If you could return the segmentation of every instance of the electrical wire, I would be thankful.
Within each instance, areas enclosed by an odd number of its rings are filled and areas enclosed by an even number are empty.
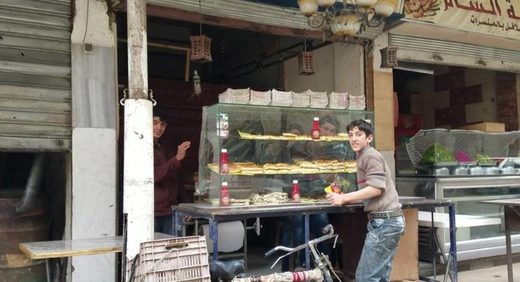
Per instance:
[[[85,23],[85,29],[83,38],[82,43],[83,44],[85,44],[85,41],[87,33],[88,28],[89,14],[89,6],[90,0],[87,0],[86,18]]]

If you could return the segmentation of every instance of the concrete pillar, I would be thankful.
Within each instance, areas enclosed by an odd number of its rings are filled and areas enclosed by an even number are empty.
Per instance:
[[[388,45],[388,33],[384,33],[374,40],[374,45],[372,57],[372,65],[373,73],[372,78],[373,82],[373,99],[366,99],[373,101],[373,109],[375,117],[375,146],[383,155],[388,162],[394,172],[395,172],[395,161],[394,154],[395,150],[394,125],[394,110],[393,73],[391,68],[381,68],[381,57],[380,50]]]
[[[72,79],[72,188],[70,200],[67,204],[71,208],[70,229],[71,239],[93,238],[116,235],[117,217],[116,195],[117,187],[117,136],[116,132],[117,116],[117,99],[116,28],[107,14],[107,1],[76,1],[71,39]],[[105,254],[107,255],[81,256],[72,258],[72,281],[116,281],[116,254]]]

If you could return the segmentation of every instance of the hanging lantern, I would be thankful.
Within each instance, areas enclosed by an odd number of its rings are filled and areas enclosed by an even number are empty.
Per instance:
[[[327,8],[332,6],[337,1],[335,0],[319,0],[317,1],[319,6],[322,7],[323,7]]]
[[[191,61],[202,63],[212,62],[211,51],[211,44],[212,38],[202,34],[197,36],[190,36],[191,44]]]
[[[378,0],[375,6],[375,13],[383,17],[387,17],[391,15],[395,10],[397,6],[397,0]]]
[[[341,36],[353,36],[359,33],[361,29],[362,22],[357,15],[350,14],[352,15],[342,15],[335,18],[331,26],[331,30],[334,35]]]
[[[298,3],[297,1],[300,10],[305,16],[309,17],[316,13],[318,9],[318,0],[298,0]]]
[[[313,59],[313,53],[311,52],[303,51],[299,54],[298,58],[300,74],[303,75],[309,75],[314,74]]]
[[[398,66],[397,53],[397,48],[395,47],[387,47],[380,49],[381,57],[381,68],[389,68],[396,67]]]

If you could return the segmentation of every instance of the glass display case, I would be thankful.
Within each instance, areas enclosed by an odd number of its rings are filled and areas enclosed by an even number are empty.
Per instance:
[[[325,193],[324,189],[334,183],[344,190],[355,189],[355,155],[348,143],[347,124],[356,119],[374,120],[372,112],[342,110],[249,105],[241,104],[220,104],[204,107],[199,154],[199,179],[196,185],[197,193],[214,205],[220,205],[221,195],[229,198],[229,206],[239,206],[261,204],[278,204],[292,201],[293,181],[297,180],[302,203],[317,201],[324,198]],[[319,119],[318,124],[320,135],[311,137],[315,118]],[[227,183],[226,191],[222,193],[222,183]]]
[[[408,159],[415,169],[398,170],[397,175],[444,176],[466,177],[488,175],[520,175],[520,148],[519,144],[520,132],[492,133],[470,130],[429,129],[418,132],[406,142],[406,151],[401,150],[397,152],[396,160]]]
[[[493,133],[471,130],[428,129],[419,131],[406,142],[406,151],[401,150],[396,153],[396,159],[408,159],[414,169],[397,170],[396,185],[400,196],[420,196],[435,199],[448,199],[454,202],[457,217],[463,220],[469,216],[481,218],[483,223],[457,229],[458,260],[464,260],[505,254],[505,248],[503,243],[504,229],[502,217],[502,213],[497,206],[482,203],[482,201],[508,198],[520,197],[520,148],[519,144],[520,132]],[[440,228],[440,241],[445,243],[449,241],[448,231]],[[513,238],[514,245],[520,244],[520,236]],[[448,212],[442,209],[437,212]]]

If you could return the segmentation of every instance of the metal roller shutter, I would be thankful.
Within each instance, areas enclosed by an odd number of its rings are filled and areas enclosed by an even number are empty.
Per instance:
[[[200,9],[203,14],[226,18],[242,20],[259,24],[299,29],[303,30],[308,29],[306,17],[297,9],[293,8],[265,4],[241,0],[220,0],[202,1],[202,6],[199,8],[199,0],[146,0],[147,4],[164,7],[168,7],[198,13]],[[362,38],[369,39],[373,39],[380,35],[384,25],[377,27],[370,27],[359,36]]]
[[[401,61],[426,63],[437,64],[445,64],[468,67],[481,68],[504,71],[520,72],[520,50],[516,50],[477,45],[473,44],[406,35],[389,33],[389,45],[398,48],[397,59]]]
[[[71,5],[70,0],[1,0],[0,5],[0,151],[63,151],[70,150],[71,144],[71,61],[70,57],[71,15]]]

